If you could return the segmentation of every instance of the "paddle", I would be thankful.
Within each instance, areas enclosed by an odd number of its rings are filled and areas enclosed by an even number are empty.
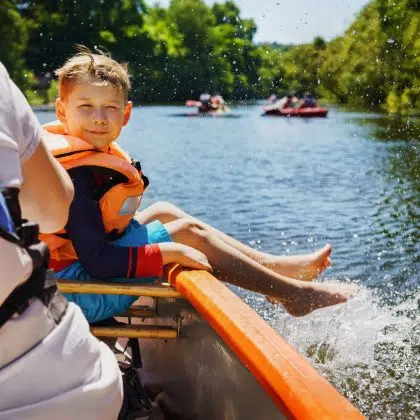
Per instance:
[[[201,106],[201,102],[199,101],[191,100],[187,100],[185,103],[186,106],[191,107],[199,107]]]

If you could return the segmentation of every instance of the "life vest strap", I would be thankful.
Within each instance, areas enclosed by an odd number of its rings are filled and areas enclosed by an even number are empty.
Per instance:
[[[87,149],[82,151],[78,151],[80,150],[64,153],[55,155],[54,157],[58,159],[61,158],[71,156],[77,154],[88,152],[88,151],[97,152],[97,150],[93,148],[94,149]]]

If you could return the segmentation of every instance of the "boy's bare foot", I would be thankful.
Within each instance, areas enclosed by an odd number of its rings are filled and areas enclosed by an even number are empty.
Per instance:
[[[294,316],[304,316],[317,309],[343,303],[354,296],[358,291],[357,286],[353,284],[335,283],[311,283],[313,284],[302,285],[302,287],[296,289],[296,292],[286,298],[278,298],[270,296],[267,296],[267,300],[271,303],[281,303],[285,308],[288,313]]]
[[[311,281],[313,280],[328,267],[331,265],[330,257],[332,246],[329,244],[310,254],[306,254],[291,256],[279,256],[263,262],[262,263],[265,267],[269,268],[281,275],[300,280],[307,281]]]

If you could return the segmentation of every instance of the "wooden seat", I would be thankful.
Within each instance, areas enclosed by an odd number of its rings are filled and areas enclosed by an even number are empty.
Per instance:
[[[173,289],[169,284],[165,283],[158,285],[142,285],[127,283],[117,283],[97,281],[82,282],[71,280],[58,280],[57,285],[61,292],[66,293],[81,293],[104,294],[109,294],[137,296],[142,296],[166,298],[173,298],[180,299],[184,298],[182,294]]]
[[[156,325],[152,326],[146,325],[133,325],[123,324],[125,325],[111,326],[91,326],[91,330],[92,334],[98,337],[132,338],[142,338],[173,339],[177,338],[177,331],[174,327]]]
[[[142,285],[126,283],[118,283],[99,281],[80,282],[78,281],[61,279],[57,281],[58,288],[64,293],[79,293],[108,294],[152,297],[156,299],[161,298],[167,298],[184,299],[183,295],[171,287],[167,282],[159,285]],[[98,337],[143,338],[173,339],[177,338],[179,329],[169,326],[155,325],[157,326],[143,325],[121,324],[113,326],[91,326],[91,330],[92,334]],[[155,316],[155,310],[153,307],[136,305],[130,308],[123,314],[118,316],[133,318],[151,318]]]
[[[118,317],[139,318],[145,319],[146,318],[151,318],[155,317],[155,309],[152,307],[145,305],[133,305],[125,312],[121,314],[117,315]]]

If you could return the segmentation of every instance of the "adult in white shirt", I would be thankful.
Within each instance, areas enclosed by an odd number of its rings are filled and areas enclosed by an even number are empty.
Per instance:
[[[122,403],[122,382],[118,365],[110,349],[90,334],[88,324],[77,305],[69,303],[60,320],[56,322],[47,307],[38,298],[33,298],[27,308],[20,314],[15,314],[0,329],[0,420],[51,419],[116,419]],[[23,95],[10,79],[4,66],[0,62],[0,190],[12,187],[20,189],[20,202],[24,218],[37,222],[43,232],[54,232],[65,225],[73,193],[71,182],[67,174],[51,156],[42,141],[42,130]],[[0,237],[0,306],[4,303],[13,290],[28,279],[32,272],[32,261],[25,250]]]

